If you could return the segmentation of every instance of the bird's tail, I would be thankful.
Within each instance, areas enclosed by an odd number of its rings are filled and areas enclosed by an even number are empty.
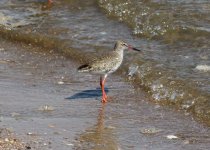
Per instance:
[[[85,64],[83,65],[79,67],[78,67],[77,71],[78,69],[78,72],[87,72],[91,71],[91,67],[87,64]]]

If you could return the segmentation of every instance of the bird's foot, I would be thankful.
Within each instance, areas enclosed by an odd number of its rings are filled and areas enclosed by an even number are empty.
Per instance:
[[[107,95],[106,94],[103,96],[106,100],[107,99]]]
[[[102,99],[103,100],[100,102],[105,103],[107,102],[107,96],[103,96]]]

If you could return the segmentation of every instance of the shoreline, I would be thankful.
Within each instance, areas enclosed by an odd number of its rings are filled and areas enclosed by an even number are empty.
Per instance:
[[[122,149],[126,150],[135,149],[163,149],[182,149],[186,150],[194,148],[200,149],[200,147],[208,149],[210,137],[210,132],[208,128],[194,120],[190,114],[182,112],[150,102],[146,97],[145,93],[140,89],[137,91],[131,83],[114,74],[110,76],[107,82],[107,89],[110,100],[106,105],[101,104],[100,100],[101,96],[97,87],[99,87],[99,77],[87,74],[78,74],[76,69],[79,64],[55,52],[47,53],[40,47],[34,47],[31,45],[20,43],[13,43],[6,40],[1,40],[1,45],[0,58],[1,62],[0,79],[1,118],[0,127],[11,128],[20,140],[28,144],[35,149],[41,149],[45,150],[56,149],[64,150],[69,149],[94,149],[106,150],[113,149]],[[178,138],[175,139],[166,138],[171,135]]]
[[[210,125],[209,111],[208,102],[209,94],[200,91],[191,87],[195,87],[195,83],[187,80],[184,83],[178,79],[176,79],[176,76],[171,73],[167,76],[168,72],[164,70],[160,72],[155,68],[159,68],[154,63],[152,64],[149,62],[142,64],[142,62],[136,62],[138,69],[133,75],[131,82],[135,87],[137,89],[142,89],[148,94],[148,98],[152,101],[161,105],[166,105],[173,106],[177,109],[189,112],[194,115],[195,118],[205,124]],[[44,52],[46,51],[50,53],[55,52],[64,56],[65,57],[70,59],[77,63],[81,63],[87,62],[97,56],[95,53],[86,53],[73,48],[70,46],[71,42],[70,43],[55,38],[51,38],[44,35],[27,32],[23,32],[18,30],[8,30],[1,27],[0,29],[1,37],[7,40],[31,45],[36,47],[37,45]],[[122,67],[115,73],[126,80],[129,78],[127,71],[130,67],[129,64],[124,62]],[[163,78],[169,78],[167,81],[161,82]],[[189,92],[185,92],[186,89]]]

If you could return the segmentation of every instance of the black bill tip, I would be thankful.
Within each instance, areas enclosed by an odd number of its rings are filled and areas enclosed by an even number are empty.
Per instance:
[[[141,50],[136,48],[132,48],[132,50],[139,51],[141,52]]]

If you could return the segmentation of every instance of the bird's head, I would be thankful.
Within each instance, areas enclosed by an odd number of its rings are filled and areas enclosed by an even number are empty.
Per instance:
[[[125,42],[120,40],[116,42],[114,49],[117,50],[122,50],[129,49],[137,51],[142,51],[138,49],[133,47]]]

